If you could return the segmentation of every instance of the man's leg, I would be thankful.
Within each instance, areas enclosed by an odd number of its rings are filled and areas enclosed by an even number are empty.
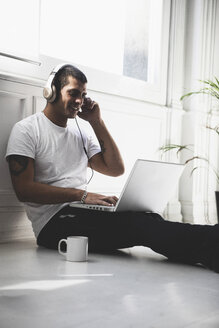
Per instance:
[[[67,206],[58,213],[50,221],[41,232],[37,241],[39,245],[57,249],[57,245],[59,240],[71,235],[84,235],[89,237],[89,251],[102,251],[130,247],[139,245],[146,246],[174,261],[178,261],[188,263],[201,263],[210,268],[218,272],[219,270],[219,225],[212,226],[206,225],[196,225],[165,221],[162,217],[154,213],[132,212],[113,213],[78,209],[72,208]]]
[[[57,248],[59,240],[68,236],[75,235],[81,235],[88,236],[89,240],[89,250],[92,251],[115,250],[116,249],[130,247],[138,245],[143,245],[143,239],[147,239],[146,236],[142,237],[142,222],[138,223],[138,213],[124,212],[120,213],[114,212],[108,212],[80,209],[74,208],[67,206],[57,213],[46,225],[39,234],[37,241],[38,245],[44,246],[48,248],[58,249]],[[147,218],[153,218],[153,214],[144,215],[144,221]],[[161,217],[160,220],[164,220]]]

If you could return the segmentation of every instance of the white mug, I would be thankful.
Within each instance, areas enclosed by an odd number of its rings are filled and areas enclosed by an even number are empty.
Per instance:
[[[78,262],[83,261],[87,261],[88,255],[88,237],[82,236],[70,236],[66,238],[68,239],[61,239],[58,244],[58,250],[60,254],[65,256],[67,261],[74,261]],[[61,251],[61,245],[63,242],[66,243],[66,252]]]

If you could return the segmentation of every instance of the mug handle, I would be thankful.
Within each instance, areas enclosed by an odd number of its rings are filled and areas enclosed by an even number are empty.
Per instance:
[[[58,250],[60,254],[65,256],[66,254],[66,252],[62,252],[61,249],[61,243],[64,242],[66,243],[66,247],[67,245],[67,240],[65,239],[61,239],[58,244]]]

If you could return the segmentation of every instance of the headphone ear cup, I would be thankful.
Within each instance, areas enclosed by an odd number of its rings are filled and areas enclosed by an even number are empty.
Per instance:
[[[45,86],[43,90],[43,95],[46,100],[51,103],[55,101],[57,94],[55,86],[53,84],[53,80],[55,76],[55,75],[58,71],[64,67],[70,65],[66,63],[67,64],[61,64],[57,65],[51,73]]]
[[[43,90],[43,95],[45,99],[49,102],[53,102],[55,100],[56,96],[56,89],[54,85],[52,83],[54,76],[54,74],[51,74]]]
[[[53,102],[55,101],[56,97],[56,89],[54,85],[53,84],[50,90],[51,90],[51,95],[49,99],[48,98],[48,102],[52,103]]]
[[[45,86],[43,90],[43,94],[44,98],[48,100],[49,101],[52,96],[52,91],[51,87]]]

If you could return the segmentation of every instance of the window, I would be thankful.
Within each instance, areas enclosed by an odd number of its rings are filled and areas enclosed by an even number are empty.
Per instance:
[[[138,0],[137,2],[132,0],[111,0],[107,1],[99,0],[85,0],[81,1],[75,0],[62,0],[62,7],[59,0],[42,0],[41,7],[41,33],[40,52],[48,56],[53,56],[55,53],[58,58],[110,73],[118,74],[145,81],[155,78],[148,69],[149,64],[155,66],[155,61],[153,60],[157,45],[160,45],[161,31],[161,26],[162,0]]]
[[[39,53],[39,1],[33,0],[8,0],[1,6],[0,17],[0,31],[1,29],[0,43],[1,45],[0,52],[5,53],[12,55],[19,56],[31,59],[38,59]]]
[[[1,52],[6,52],[23,56],[30,58],[38,56],[43,65],[37,69],[26,68],[25,73],[44,79],[55,65],[64,62],[69,62],[78,66],[87,74],[89,81],[89,88],[99,91],[161,104],[165,104],[166,98],[166,82],[168,55],[170,0],[85,0],[81,1],[75,0],[7,0],[1,13],[0,25],[2,30],[8,30],[5,34],[1,36]],[[24,67],[21,63],[22,69],[19,71],[24,72]],[[10,65],[4,65],[10,71]]]
[[[62,8],[59,0],[43,0],[41,6],[41,40],[40,49],[42,53],[51,56],[55,53],[57,57],[67,61],[72,61],[79,64],[101,70],[106,72],[138,78],[147,81],[148,49],[148,38],[150,6],[150,0],[138,0],[136,6],[136,2],[132,0],[112,0],[108,1],[98,0],[85,0],[81,1],[75,0],[62,0]],[[48,34],[50,36],[48,43]]]

